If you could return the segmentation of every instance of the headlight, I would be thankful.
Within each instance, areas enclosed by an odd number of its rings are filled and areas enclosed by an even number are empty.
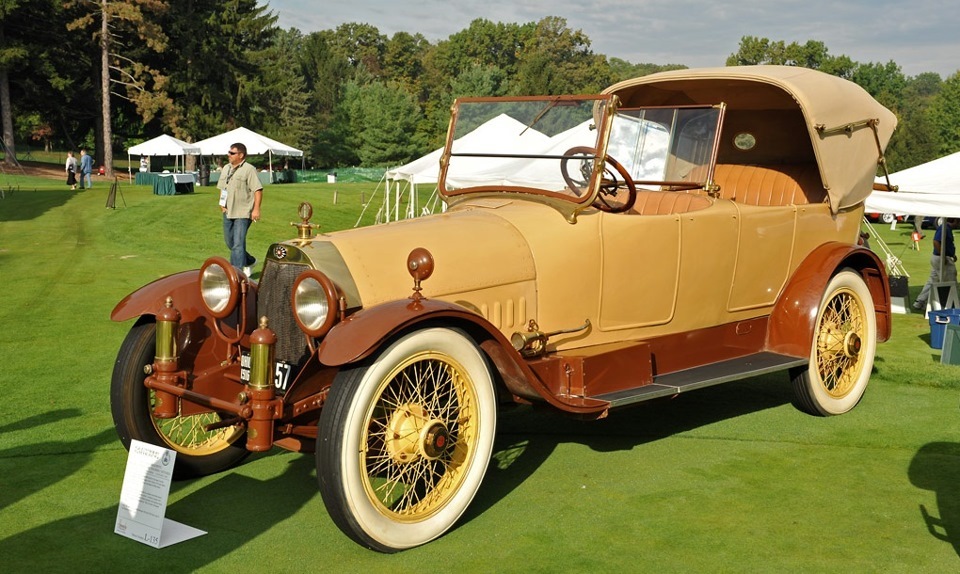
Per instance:
[[[312,337],[320,337],[327,333],[335,322],[338,310],[337,305],[338,298],[336,288],[327,276],[317,270],[310,270],[301,274],[293,284],[292,307],[297,323],[304,332]]]
[[[213,257],[206,260],[200,271],[200,291],[203,302],[209,313],[215,317],[221,319],[229,315],[234,311],[239,295],[239,279],[236,269],[221,257]]]

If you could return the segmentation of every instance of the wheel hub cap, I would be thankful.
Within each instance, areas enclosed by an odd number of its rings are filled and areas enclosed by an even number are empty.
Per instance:
[[[444,424],[436,419],[426,425],[421,433],[421,452],[423,456],[430,460],[434,460],[440,457],[447,449],[450,443],[450,439],[449,434]]]
[[[862,342],[860,337],[855,332],[851,332],[846,335],[845,340],[844,349],[846,357],[851,358],[856,358],[860,353]]]
[[[398,463],[409,463],[421,458],[435,460],[444,454],[452,444],[449,432],[445,424],[440,420],[429,417],[424,407],[418,404],[408,403],[397,409],[390,418],[386,443],[387,450],[391,458]]]

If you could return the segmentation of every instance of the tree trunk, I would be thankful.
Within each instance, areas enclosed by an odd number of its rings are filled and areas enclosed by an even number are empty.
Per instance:
[[[107,5],[109,0],[102,0],[101,5],[102,20],[101,25],[101,90],[102,96],[101,100],[102,120],[102,164],[105,170],[105,175],[109,178],[113,179],[113,162],[110,91],[109,49],[110,45],[109,16]]]
[[[4,164],[10,166],[14,166],[18,165],[16,157],[9,86],[9,78],[7,70],[0,68],[0,115],[2,115],[2,137],[5,150],[4,159]],[[4,44],[4,36],[2,26],[0,26],[0,45]]]

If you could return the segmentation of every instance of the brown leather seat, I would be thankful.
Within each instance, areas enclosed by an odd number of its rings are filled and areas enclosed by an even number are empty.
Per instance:
[[[697,195],[685,193],[638,190],[636,202],[630,212],[642,215],[658,215],[684,213],[706,208],[712,204],[711,200]]]
[[[716,164],[714,181],[720,187],[719,198],[734,200],[739,203],[762,206],[779,206],[818,203],[824,202],[827,195],[815,164],[763,166],[732,164]]]

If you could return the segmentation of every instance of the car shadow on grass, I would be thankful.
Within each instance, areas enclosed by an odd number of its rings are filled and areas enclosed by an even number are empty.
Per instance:
[[[32,553],[26,561],[35,572],[56,572],[68,569],[81,572],[156,572],[161,570],[166,574],[193,572],[202,569],[243,546],[295,514],[317,494],[313,457],[291,457],[284,471],[265,481],[231,471],[167,506],[165,517],[204,530],[207,534],[177,544],[171,553],[159,555],[156,549],[113,533],[118,507],[113,505],[98,510],[53,521],[0,540],[0,556],[23,558],[26,549],[49,550]],[[270,565],[260,565],[264,571],[271,571]]]
[[[924,504],[918,504],[919,515],[931,536],[952,545],[956,553],[960,556],[960,444],[949,442],[934,442],[925,445],[919,449],[912,459],[908,473],[911,484],[919,488],[932,491],[936,497],[936,508],[929,508]]]
[[[559,444],[572,442],[585,445],[596,451],[607,452],[625,450],[718,422],[788,404],[794,396],[786,372],[767,375],[725,384],[679,395],[673,398],[656,399],[628,408],[612,411],[607,418],[593,421],[579,420],[545,408],[521,407],[502,413],[499,419],[494,454],[478,494],[457,526],[461,526],[481,514],[518,487],[546,461]]]

